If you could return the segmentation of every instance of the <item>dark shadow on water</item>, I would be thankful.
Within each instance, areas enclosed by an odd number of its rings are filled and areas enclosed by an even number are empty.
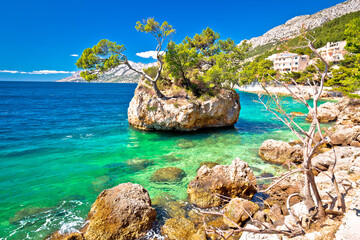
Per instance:
[[[234,126],[226,127],[207,128],[201,129],[194,131],[185,132],[179,131],[150,131],[140,130],[133,127],[129,125],[129,131],[133,131],[137,134],[153,134],[159,138],[155,140],[163,140],[161,139],[167,140],[168,138],[179,137],[195,139],[200,139],[208,137],[209,135],[224,134],[244,134],[248,133],[253,134],[259,134],[273,131],[281,129],[285,129],[285,126],[279,122],[280,123],[274,122],[266,122],[252,121],[240,118]]]

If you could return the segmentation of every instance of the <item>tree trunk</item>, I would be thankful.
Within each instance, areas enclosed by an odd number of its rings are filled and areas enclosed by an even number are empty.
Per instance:
[[[304,149],[304,155],[303,168],[307,170],[305,174],[305,184],[303,192],[305,201],[305,204],[309,211],[314,207],[316,206],[313,197],[313,193],[316,200],[318,209],[319,217],[322,220],[324,220],[326,216],[325,210],[317,187],[316,184],[314,174],[312,171],[311,157],[311,155],[309,159],[308,155],[310,152],[309,150],[311,149],[310,144],[311,144],[310,139],[307,139]]]
[[[157,85],[157,82],[155,81],[151,81],[154,89],[156,93],[157,97],[164,99],[166,98],[164,94],[162,94]]]

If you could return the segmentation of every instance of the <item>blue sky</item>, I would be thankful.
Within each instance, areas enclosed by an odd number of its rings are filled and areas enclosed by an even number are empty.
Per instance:
[[[338,0],[317,0],[287,1],[283,0],[273,1],[266,0],[249,1],[233,0],[214,1],[210,0],[204,1],[191,0],[173,1],[136,1],[118,0],[114,1],[106,0],[99,1],[87,0],[64,0],[60,1],[52,0],[26,0],[10,1],[2,0],[0,6],[0,80],[47,81],[52,81],[69,76],[70,72],[78,70],[74,64],[78,58],[72,54],[80,55],[85,48],[91,47],[104,38],[124,44],[127,49],[126,53],[129,59],[136,62],[149,62],[153,60],[137,57],[136,53],[154,50],[156,42],[148,35],[136,31],[135,26],[136,22],[153,16],[158,22],[167,21],[177,30],[173,40],[180,42],[186,36],[192,36],[208,26],[220,33],[221,38],[232,38],[236,42],[261,35],[270,29],[283,23],[294,16],[314,13],[325,8],[329,7],[344,1]],[[64,73],[56,73],[60,70]]]

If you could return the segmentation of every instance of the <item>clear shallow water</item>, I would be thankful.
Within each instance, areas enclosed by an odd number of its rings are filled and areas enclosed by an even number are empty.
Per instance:
[[[0,82],[0,239],[42,239],[57,230],[70,231],[80,227],[97,195],[104,189],[126,182],[138,183],[145,187],[153,198],[166,192],[176,198],[185,200],[187,185],[195,176],[200,163],[204,161],[214,161],[220,164],[230,164],[235,157],[239,157],[250,164],[257,176],[266,171],[275,174],[281,171],[279,167],[264,163],[257,155],[258,148],[263,141],[270,138],[289,141],[296,138],[288,130],[259,104],[252,102],[258,98],[256,94],[240,92],[240,99],[242,108],[239,120],[234,128],[207,130],[191,133],[158,133],[137,131],[128,126],[127,117],[127,109],[135,88],[135,84],[36,83],[25,82]],[[150,177],[155,170],[171,166],[180,167],[188,175],[178,183],[168,184],[151,182]],[[290,98],[285,98],[285,102],[292,111],[307,111]],[[147,159],[149,163],[141,167],[128,164],[139,159]],[[300,124],[305,126],[304,117],[298,117]]]

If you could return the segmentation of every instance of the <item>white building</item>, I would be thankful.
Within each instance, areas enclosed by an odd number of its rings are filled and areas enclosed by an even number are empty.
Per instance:
[[[348,52],[345,50],[346,42],[347,41],[338,41],[340,42],[331,43],[333,42],[328,42],[325,46],[318,49],[317,50],[326,61],[331,62],[337,62],[344,59],[344,55]]]
[[[273,65],[274,69],[275,70],[282,72],[280,73],[293,71],[296,72],[304,70],[308,65],[310,59],[308,55],[301,55],[293,53],[287,52],[284,52],[280,53],[274,54],[268,57],[269,60],[273,61]]]

